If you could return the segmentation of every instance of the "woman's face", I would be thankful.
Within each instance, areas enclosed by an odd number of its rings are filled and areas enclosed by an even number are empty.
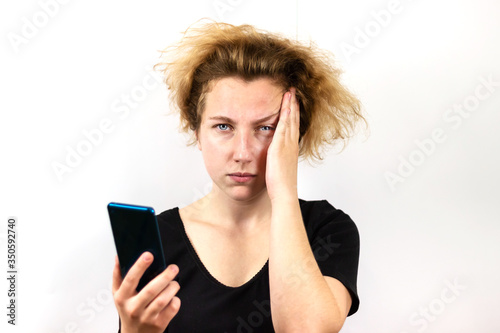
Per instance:
[[[206,168],[213,182],[213,190],[226,195],[234,200],[241,201],[249,200],[265,193],[266,189],[265,180],[267,151],[273,137],[278,120],[284,89],[266,77],[247,82],[235,77],[219,79],[207,95],[201,123],[197,133],[197,144],[202,153]]]

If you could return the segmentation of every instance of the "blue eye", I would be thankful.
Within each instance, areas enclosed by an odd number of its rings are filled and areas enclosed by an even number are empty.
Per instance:
[[[217,128],[222,131],[225,131],[229,129],[229,126],[226,124],[220,124],[216,125]]]
[[[274,128],[270,126],[265,125],[267,126],[262,126],[260,129],[264,131],[270,131],[274,130]]]

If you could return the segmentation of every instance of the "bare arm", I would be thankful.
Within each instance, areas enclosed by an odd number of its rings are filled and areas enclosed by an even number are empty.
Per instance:
[[[278,126],[268,151],[266,182],[272,205],[272,218],[271,222],[269,264],[272,321],[277,332],[337,332],[341,329],[349,311],[352,301],[349,292],[338,280],[322,275],[310,246],[302,218],[297,191],[297,176],[299,128],[299,106],[295,96],[295,88],[284,95]]]
[[[351,297],[344,285],[334,278],[326,277],[322,275],[312,252],[303,223],[298,200],[287,202],[274,202],[271,226],[270,255],[269,263],[272,319],[277,332],[338,332],[343,325],[351,305]]]

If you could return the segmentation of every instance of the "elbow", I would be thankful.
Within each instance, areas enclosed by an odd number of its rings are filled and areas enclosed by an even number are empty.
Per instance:
[[[328,325],[323,325],[319,327],[315,328],[317,330],[310,330],[309,332],[328,333],[339,333],[343,326],[343,323],[332,323]]]
[[[339,333],[343,326],[343,323],[339,324],[337,324],[333,325],[329,328],[325,330],[321,331],[324,332],[330,332]]]
[[[289,325],[284,325],[280,327],[275,327],[275,331],[278,333],[305,333],[303,332],[312,333],[339,333],[343,326],[344,321],[338,322],[339,321],[333,322],[330,320],[326,322],[320,320],[313,323],[309,323],[302,325],[295,323],[289,323]]]

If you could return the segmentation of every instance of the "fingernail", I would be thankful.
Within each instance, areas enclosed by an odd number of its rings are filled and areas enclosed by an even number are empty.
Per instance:
[[[143,256],[143,260],[146,262],[148,262],[152,260],[152,256],[151,253],[145,253]]]
[[[173,273],[177,273],[178,271],[178,267],[176,265],[172,265],[171,264],[170,269]]]
[[[292,92],[290,92],[292,91],[288,92],[288,100],[291,101],[292,96]]]

